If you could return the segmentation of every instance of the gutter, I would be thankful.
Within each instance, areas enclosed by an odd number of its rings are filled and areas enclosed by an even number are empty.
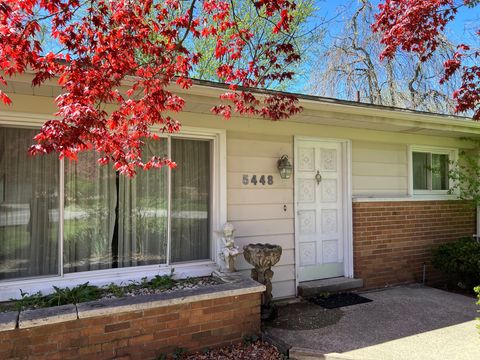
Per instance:
[[[427,129],[441,131],[452,131],[462,133],[466,136],[473,135],[480,135],[480,123],[466,117],[431,113],[420,111],[349,101],[317,96],[259,89],[242,89],[255,93],[261,97],[271,94],[279,94],[297,97],[301,106],[306,110],[342,114],[352,118],[353,114],[357,123],[388,124],[405,127],[405,133],[414,133],[418,130]],[[230,90],[226,84],[203,80],[193,79],[193,86],[187,90],[174,83],[168,89],[182,95],[193,95],[215,99],[219,102],[218,96]],[[30,84],[33,73],[29,72],[14,77],[9,81],[16,81]],[[293,116],[285,121],[304,122],[302,114]],[[129,76],[123,80],[122,84],[129,87],[136,78]],[[54,78],[44,83],[50,86],[60,87]],[[320,115],[317,123],[322,123]]]

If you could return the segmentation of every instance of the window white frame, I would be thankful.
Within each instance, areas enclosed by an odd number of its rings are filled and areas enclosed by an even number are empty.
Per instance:
[[[414,197],[430,199],[451,199],[455,198],[455,194],[448,194],[448,190],[415,190],[413,187],[413,153],[416,152],[428,153],[433,154],[448,155],[449,159],[449,169],[451,169],[451,161],[455,162],[458,158],[458,149],[454,148],[429,146],[411,145],[408,148],[408,166],[408,194],[410,197]],[[449,184],[448,188],[451,188],[451,184]]]
[[[52,285],[61,287],[68,286],[74,286],[88,281],[93,285],[101,286],[112,282],[117,283],[126,282],[130,280],[138,280],[144,277],[167,274],[174,268],[176,277],[181,278],[195,276],[205,276],[209,275],[218,268],[220,243],[219,231],[227,220],[227,210],[226,131],[222,129],[211,129],[184,126],[179,134],[173,134],[173,137],[211,140],[212,147],[211,178],[211,226],[210,243],[211,257],[207,260],[170,264],[169,249],[167,251],[167,264],[149,265],[80,272],[64,274],[63,269],[63,225],[64,163],[60,160],[60,188],[59,193],[61,201],[60,205],[59,248],[59,274],[46,276],[15,279],[8,279],[0,281],[0,302],[20,297],[20,289],[30,293],[41,291],[46,294],[52,291]],[[1,111],[0,116],[0,125],[9,127],[24,128],[39,128],[49,117],[40,114],[20,113]],[[170,248],[170,231],[169,231],[168,245]],[[168,184],[170,189],[170,170]]]

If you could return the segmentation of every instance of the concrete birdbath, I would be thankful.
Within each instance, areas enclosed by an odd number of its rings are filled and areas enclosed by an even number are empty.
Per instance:
[[[244,246],[244,259],[255,268],[251,270],[251,276],[254,280],[259,282],[266,286],[266,290],[262,295],[262,319],[265,320],[274,316],[275,312],[275,308],[272,303],[272,285],[271,280],[274,273],[271,269],[280,259],[282,252],[281,246],[277,245],[256,243],[258,244],[251,244]]]

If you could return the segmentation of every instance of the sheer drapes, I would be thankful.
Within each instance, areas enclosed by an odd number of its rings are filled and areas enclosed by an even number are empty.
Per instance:
[[[167,214],[168,194],[167,169],[153,169],[148,171],[139,171],[134,178],[120,177],[119,190],[120,208],[119,212],[118,267],[166,263],[167,235]],[[167,145],[166,140],[147,143],[143,153],[145,160],[154,156],[167,156]]]
[[[65,161],[64,181],[65,185],[64,196],[64,273],[110,268],[112,263],[111,243],[114,229],[115,217],[116,190],[115,183],[115,174],[109,166],[99,166],[97,162],[98,156],[93,152],[79,154],[77,162]]]
[[[448,190],[449,186],[449,180],[448,176],[449,166],[449,156],[445,154],[432,154],[432,190]]]
[[[97,156],[92,152],[85,154],[81,154],[77,163],[69,163],[65,165],[64,256],[64,272],[73,272],[118,267],[166,263],[167,223],[167,169],[155,169],[145,172],[141,171],[132,179],[117,174],[108,166],[99,167],[96,162]],[[166,140],[148,143],[144,151],[144,157],[148,158],[154,155],[164,156],[167,152]]]
[[[413,181],[414,189],[428,189],[428,171],[429,167],[428,160],[428,154],[419,152],[413,152],[412,156],[413,160]]]
[[[94,152],[80,153],[77,162],[64,161],[63,269],[65,273],[154,264],[165,264],[167,260],[169,190],[171,194],[170,215],[171,262],[210,259],[210,207],[211,141],[205,140],[171,138],[171,156],[179,165],[171,173],[171,189],[168,188],[168,168],[154,169],[144,172],[140,170],[133,179],[115,173],[110,166],[98,166],[98,155]],[[31,157],[26,152],[37,130],[0,128],[0,279],[57,274],[59,270],[59,165],[56,155]],[[168,143],[165,139],[160,141],[148,142],[144,150],[145,160],[153,156],[168,156]]]
[[[27,154],[28,147],[33,143],[33,138],[38,131],[24,129],[0,128],[0,184],[3,194],[0,200],[0,279],[20,277],[50,275],[58,273],[58,236],[59,212],[58,208],[59,170],[59,163],[54,155],[33,157]]]
[[[172,159],[176,161],[178,165],[176,169],[172,171],[171,214],[171,261],[174,262],[209,259],[210,255],[209,239],[210,233],[210,150],[211,143],[207,141],[180,139],[172,139]]]

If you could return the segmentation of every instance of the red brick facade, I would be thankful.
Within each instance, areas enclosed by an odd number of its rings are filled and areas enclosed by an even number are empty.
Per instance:
[[[353,237],[355,278],[363,278],[365,288],[377,288],[397,284],[422,281],[422,267],[426,262],[426,274],[427,282],[431,284],[439,281],[442,277],[431,265],[431,252],[432,248],[446,242],[453,241],[461,237],[470,236],[476,232],[476,211],[466,203],[461,201],[415,201],[395,202],[353,202]]]
[[[23,329],[0,332],[0,359],[18,358],[23,359],[106,359],[154,359],[163,354],[170,354],[178,347],[193,351],[239,342],[245,335],[258,334],[260,330],[260,293],[248,294],[194,302],[183,304],[84,319]]]

